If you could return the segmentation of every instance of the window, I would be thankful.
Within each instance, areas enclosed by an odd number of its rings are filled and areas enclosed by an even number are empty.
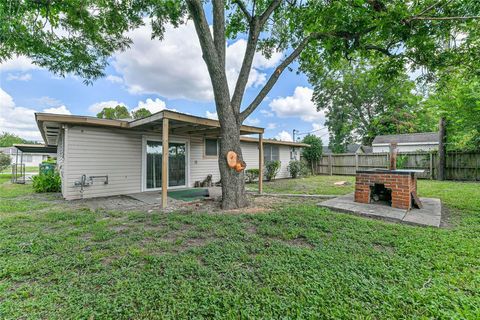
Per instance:
[[[218,139],[205,138],[205,156],[218,156]]]
[[[33,156],[29,154],[24,154],[23,157],[23,159],[22,159],[24,163],[28,162],[32,162],[33,160]]]
[[[278,145],[266,144],[264,146],[264,162],[279,160],[280,160],[279,153],[279,147]]]

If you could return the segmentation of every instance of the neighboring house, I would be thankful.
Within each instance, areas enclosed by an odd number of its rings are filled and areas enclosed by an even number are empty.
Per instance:
[[[12,147],[6,147],[0,148],[0,152],[9,155],[11,159],[12,164],[24,162],[22,163],[27,167],[37,166],[50,157],[54,157],[57,155],[53,153],[37,152],[23,152],[19,150],[14,146]],[[18,151],[18,156],[16,155]],[[36,145],[31,145],[34,146]]]
[[[373,151],[375,153],[389,152],[389,147],[391,143],[397,143],[398,151],[401,152],[429,151],[438,150],[439,140],[439,136],[437,132],[429,132],[427,133],[399,134],[397,135],[384,135],[376,136],[372,143]]]
[[[372,149],[371,147],[365,146],[358,144],[348,144],[345,153],[350,153],[361,154],[372,153]],[[322,155],[326,155],[333,154],[332,150],[329,147],[325,146],[323,148]]]
[[[220,125],[218,121],[184,114],[167,110],[164,110],[142,119],[132,120],[114,120],[80,116],[36,113],[36,120],[45,143],[52,146],[57,146],[57,164],[62,180],[62,193],[65,199],[74,199],[118,195],[160,190],[162,185],[162,138],[169,139],[168,181],[168,189],[193,187],[196,181],[202,181],[211,173],[214,183],[220,180],[218,164]],[[307,146],[307,144],[263,139],[264,161],[281,160],[281,168],[277,178],[289,178],[287,166],[293,156],[292,151]],[[259,139],[241,136],[241,145],[243,158],[248,168],[259,168]],[[250,126],[241,126],[241,135],[263,134],[264,129]],[[162,136],[163,128],[168,129],[168,135]]]

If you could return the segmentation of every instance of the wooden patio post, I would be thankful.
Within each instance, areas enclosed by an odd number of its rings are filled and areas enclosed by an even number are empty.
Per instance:
[[[263,190],[263,173],[264,159],[263,140],[263,134],[259,134],[259,175],[258,190],[259,194],[262,194]]]
[[[438,158],[437,179],[440,180],[444,180],[445,178],[446,156],[446,144],[445,146],[446,140],[446,122],[445,118],[442,117],[439,122],[439,141]]]
[[[169,122],[168,118],[163,118],[162,123],[162,208],[166,208],[167,206],[168,179],[168,172],[169,150]]]

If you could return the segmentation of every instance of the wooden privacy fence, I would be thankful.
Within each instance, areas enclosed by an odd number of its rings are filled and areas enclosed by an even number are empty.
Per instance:
[[[317,165],[317,174],[338,175],[355,175],[356,170],[364,170],[376,168],[389,168],[389,153],[375,153],[373,154],[335,154],[322,156]],[[448,152],[446,159],[446,168],[445,172],[447,180],[461,180],[480,181],[480,152]],[[425,170],[425,172],[418,175],[419,178],[430,179],[436,179],[437,175],[438,161],[438,157],[437,153],[421,152],[412,152],[408,153],[398,153],[399,158],[404,156],[406,159],[402,169],[416,169]],[[400,163],[399,159],[396,163]]]

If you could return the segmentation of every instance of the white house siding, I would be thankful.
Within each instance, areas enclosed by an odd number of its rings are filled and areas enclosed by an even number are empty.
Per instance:
[[[195,181],[203,181],[210,173],[212,176],[213,182],[216,182],[220,180],[220,175],[218,165],[218,157],[208,157],[204,156],[204,136],[190,136],[190,174],[189,185],[192,186],[194,185]]]
[[[438,150],[438,145],[436,144],[410,144],[408,145],[398,144],[397,149],[398,147],[398,152],[414,152],[429,151],[433,151]],[[373,151],[373,153],[382,153],[389,152],[389,145],[372,145]]]
[[[66,135],[65,164],[64,180],[65,184],[64,195],[65,199],[73,199],[97,197],[141,192],[142,162],[142,135],[133,131],[119,130],[114,130],[102,128],[74,126],[69,128]],[[95,180],[93,185],[85,187],[82,195],[78,186],[74,186],[75,182],[80,180],[84,173],[87,177],[108,175],[109,182],[106,186],[101,179]]]
[[[142,191],[142,151],[143,136],[142,132],[103,128],[78,126],[68,127],[59,141],[59,157],[64,152],[61,166],[62,178],[62,192],[66,199],[76,199],[136,193]],[[189,142],[189,157],[187,165],[188,186],[192,187],[196,181],[202,181],[208,174],[212,174],[214,182],[219,181],[220,177],[217,157],[205,157],[204,152],[204,136],[191,136],[187,137],[177,137]],[[243,156],[248,168],[258,168],[258,143],[241,142]],[[289,178],[287,167],[290,159],[290,147],[279,145],[281,168],[276,178]],[[92,185],[84,187],[82,195],[80,186],[75,186],[75,182],[79,181],[84,173],[87,177],[87,182],[89,176],[103,176],[108,175],[109,182],[106,186],[101,179],[96,179]],[[148,134],[148,137],[154,136],[161,140],[161,135]],[[172,141],[175,137],[171,137]]]

